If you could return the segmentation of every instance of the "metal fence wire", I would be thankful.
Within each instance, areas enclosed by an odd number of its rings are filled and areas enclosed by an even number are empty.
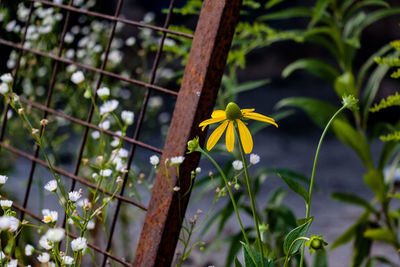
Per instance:
[[[161,154],[161,162],[168,158],[185,154],[187,141],[196,136],[200,137],[201,145],[204,141],[205,135],[198,127],[198,123],[210,116],[216,98],[239,12],[241,0],[205,0],[199,17],[194,35],[169,29],[174,8],[175,0],[170,1],[164,24],[160,27],[129,19],[120,16],[124,0],[117,0],[114,14],[110,15],[92,11],[74,6],[74,0],[69,0],[67,5],[61,1],[28,0],[29,10],[20,42],[17,43],[0,36],[0,50],[13,48],[18,52],[13,73],[13,89],[16,90],[17,81],[20,77],[21,61],[24,56],[29,54],[50,59],[53,65],[45,102],[40,103],[21,97],[21,101],[28,106],[42,112],[43,119],[53,116],[62,118],[84,128],[77,153],[76,159],[72,172],[56,165],[53,169],[61,176],[72,180],[70,190],[74,190],[78,185],[96,189],[96,185],[79,175],[85,148],[90,130],[100,130],[99,126],[93,123],[94,109],[93,103],[89,108],[86,119],[78,118],[52,107],[52,98],[57,87],[57,76],[63,66],[74,65],[81,69],[97,74],[95,90],[99,89],[105,77],[108,77],[140,87],[145,91],[140,110],[132,135],[122,137],[123,141],[131,145],[127,162],[127,169],[131,166],[138,147],[150,151]],[[163,173],[159,172],[156,177],[149,205],[146,206],[131,198],[124,195],[127,184],[127,172],[122,176],[123,182],[119,192],[115,195],[116,207],[109,216],[112,216],[107,241],[100,244],[87,244],[91,249],[103,255],[100,266],[105,266],[109,261],[125,266],[170,266],[173,258],[182,222],[178,215],[176,194],[172,192]],[[157,32],[160,36],[149,78],[145,81],[129,77],[110,71],[106,68],[118,23]],[[100,67],[95,67],[85,63],[74,61],[64,56],[67,32],[71,29],[71,17],[77,14],[109,21],[110,29]],[[179,91],[162,87],[155,83],[167,36],[176,36],[193,39],[191,49]],[[50,52],[26,45],[28,29],[31,24],[36,2],[44,6],[57,8],[64,13],[62,31],[56,52]],[[165,94],[177,98],[163,150],[139,140],[147,110],[150,97],[155,93]],[[113,254],[113,238],[122,203],[126,203],[146,212],[146,216],[133,263]],[[13,206],[20,211],[21,220],[27,215],[41,223],[42,217],[28,209],[35,172],[38,166],[49,168],[48,164],[40,158],[40,149],[36,145],[30,154],[5,140],[8,119],[7,106],[2,119],[0,138],[0,147],[31,162],[22,203],[14,203]],[[199,156],[194,153],[187,156],[180,168],[181,190],[189,189],[190,173],[198,164]],[[172,167],[169,172],[172,185],[177,185],[176,171]],[[182,211],[186,211],[189,195],[180,202]],[[121,138],[118,133],[104,129],[105,134]],[[0,8],[6,2],[0,0]]]

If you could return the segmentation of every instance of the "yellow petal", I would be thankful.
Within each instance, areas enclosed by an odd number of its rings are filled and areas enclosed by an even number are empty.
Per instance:
[[[226,115],[224,110],[217,110],[213,111],[213,112],[211,116],[212,118],[225,117],[226,119]]]
[[[243,115],[245,115],[247,113],[252,112],[256,109],[243,109],[241,110]]]
[[[206,126],[210,124],[219,122],[226,119],[226,117],[216,117],[218,118],[214,118],[208,119],[204,121],[199,124],[199,127],[202,127],[202,130],[204,130]]]
[[[225,122],[220,125],[220,126],[216,128],[212,134],[210,136],[207,142],[207,150],[211,150],[215,145],[218,141],[225,130],[229,122],[230,121],[225,121]]]
[[[234,129],[233,122],[231,121],[229,121],[229,123],[227,127],[226,138],[226,146],[228,151],[231,152],[233,151],[234,147],[235,138],[234,133]]]
[[[236,120],[238,125],[239,133],[240,137],[243,147],[245,153],[247,154],[251,153],[253,146],[253,141],[250,132],[245,124],[240,120]]]
[[[254,120],[266,122],[275,125],[277,127],[279,126],[276,124],[274,119],[263,115],[258,113],[252,112],[244,115],[245,118],[252,119]]]

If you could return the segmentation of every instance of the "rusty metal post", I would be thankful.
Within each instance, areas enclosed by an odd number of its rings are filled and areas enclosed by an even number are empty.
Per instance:
[[[200,122],[209,117],[215,102],[231,44],[241,5],[242,0],[205,0],[200,15],[187,65],[186,66],[180,91],[177,100],[160,165],[163,169],[165,159],[177,156],[186,156],[185,160],[180,167],[180,192],[188,191],[190,180],[190,172],[196,168],[200,159],[199,152],[185,155],[187,142],[196,136],[200,136],[200,143],[204,144],[205,134],[198,126]],[[185,198],[180,200],[180,208],[178,208],[178,195],[172,191],[163,172],[159,171],[156,177],[152,195],[141,234],[133,266],[141,266],[145,267],[154,266],[160,267],[170,266],[173,259],[182,223],[182,217],[184,216],[189,198],[189,193]],[[168,173],[172,186],[178,185],[175,167],[169,167]]]

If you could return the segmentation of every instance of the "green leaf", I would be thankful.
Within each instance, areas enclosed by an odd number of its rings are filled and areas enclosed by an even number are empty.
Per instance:
[[[312,222],[314,218],[314,216],[312,216],[308,218],[301,218],[296,220],[296,224],[299,226],[304,224],[311,219]]]
[[[284,9],[284,10],[271,13],[258,17],[257,20],[262,20],[260,21],[269,20],[273,20],[286,19],[300,17],[310,17],[313,15],[313,11],[311,9],[307,8],[287,8],[289,9]]]
[[[297,227],[291,231],[289,233],[285,239],[283,247],[284,247],[284,254],[290,256],[298,252],[299,248],[300,248],[304,241],[302,240],[295,241],[297,238],[306,236],[312,221],[312,219],[309,220],[309,221]],[[294,243],[293,245],[291,244]]]
[[[348,95],[352,95],[357,96],[358,94],[357,89],[355,83],[354,77],[351,72],[346,72],[341,75],[337,77],[334,83],[334,87],[336,92],[340,99],[343,96]]]
[[[343,121],[344,120],[335,119],[332,124],[332,130],[334,131],[335,135],[338,139],[352,148],[358,155],[368,170],[373,168],[373,164],[369,145],[366,138],[363,134],[359,132],[352,126],[347,122]]]
[[[311,22],[310,22],[308,27],[310,28],[314,26],[321,18],[323,14],[328,6],[330,2],[330,0],[317,0],[313,12],[313,16]]]
[[[236,94],[247,91],[252,90],[259,87],[263,86],[271,82],[270,81],[269,79],[262,79],[264,80],[251,81],[242,83],[239,85],[231,89],[229,92],[233,94]]]
[[[243,249],[245,262],[245,266],[248,267],[258,267],[262,266],[261,257],[261,255],[256,251],[252,248],[249,248],[246,243],[241,242]],[[263,259],[264,261],[265,267],[274,267],[274,263],[272,260],[268,259]],[[250,250],[251,249],[255,258],[256,259],[254,259],[256,263],[255,265],[251,257]]]
[[[332,198],[342,202],[353,204],[359,206],[361,206],[373,213],[377,213],[371,204],[367,201],[354,194],[349,193],[335,192],[336,193],[332,193],[331,196]]]
[[[386,1],[380,0],[365,0],[355,4],[345,12],[344,16],[344,21],[345,21],[356,12],[361,9],[365,7],[372,6],[379,6],[383,7],[390,8],[390,6]]]
[[[263,173],[268,174],[274,174],[278,175],[280,174],[291,179],[293,179],[304,183],[308,185],[310,184],[310,179],[306,176],[302,174],[289,169],[279,168],[265,168],[267,169],[263,170]]]
[[[376,229],[369,229],[364,232],[364,237],[375,240],[380,241],[386,242],[391,244],[396,247],[398,247],[398,242],[396,234],[392,231],[388,229],[384,228],[378,228]]]
[[[383,172],[375,169],[370,169],[364,176],[364,181],[367,186],[373,191],[380,202],[380,203],[384,203],[386,196],[386,189],[384,181]]]
[[[278,4],[286,0],[270,0],[265,4],[265,8],[267,8],[267,9],[277,5]]]
[[[308,193],[304,187],[295,181],[291,179],[280,174],[279,175],[284,181],[293,191],[304,199],[307,204],[309,200]]]
[[[226,267],[232,266],[232,262],[235,257],[239,252],[241,247],[240,241],[241,241],[243,237],[243,234],[240,230],[237,234],[231,235],[227,241],[228,245],[229,243],[229,249],[226,257],[225,264]]]
[[[275,107],[279,109],[283,107],[296,107],[301,109],[306,112],[309,117],[315,124],[323,129],[330,119],[336,112],[338,108],[331,104],[327,102],[320,100],[310,98],[300,97],[289,97],[291,98],[286,98],[278,102]],[[347,121],[345,116],[342,113],[337,116],[337,118],[342,120]]]
[[[240,262],[236,256],[234,260],[235,263],[235,267],[243,267],[243,266]]]
[[[338,70],[327,63],[320,60],[314,59],[301,59],[294,62],[289,65],[283,70],[282,75],[285,79],[286,78],[291,75],[294,71],[303,69],[316,76],[326,80],[327,81],[332,84],[340,74]]]
[[[361,217],[357,220],[357,222],[348,228],[342,235],[337,238],[331,246],[330,249],[332,250],[351,241],[355,235],[356,233],[357,227],[361,224],[366,223],[364,222],[368,221],[369,212],[364,212]]]

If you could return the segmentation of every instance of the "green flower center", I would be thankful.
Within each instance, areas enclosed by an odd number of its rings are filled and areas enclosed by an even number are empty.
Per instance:
[[[226,106],[225,113],[226,111],[226,116],[228,120],[233,120],[240,119],[244,116],[243,115],[239,107],[236,103],[232,102],[231,102]]]

